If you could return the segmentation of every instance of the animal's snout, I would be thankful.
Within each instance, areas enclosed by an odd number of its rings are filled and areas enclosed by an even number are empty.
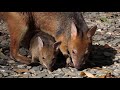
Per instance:
[[[85,61],[87,61],[83,58],[81,59],[77,61],[78,60],[73,60],[74,67],[79,70],[80,69],[85,65]]]

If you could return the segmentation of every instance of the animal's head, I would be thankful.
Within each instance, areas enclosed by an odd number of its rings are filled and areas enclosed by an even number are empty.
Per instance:
[[[86,61],[90,51],[90,48],[92,44],[92,37],[94,34],[97,28],[97,26],[94,26],[84,32],[78,32],[78,31],[74,23],[72,23],[71,26],[71,37],[68,43],[68,50],[70,54],[73,64],[75,68],[80,69],[82,66],[83,65],[85,64],[85,60]]]
[[[45,42],[41,40],[42,39],[38,37],[38,41],[39,53],[39,59],[41,64],[51,71],[54,71],[52,69],[54,68],[52,68],[54,64],[56,61],[57,55],[59,51],[59,46],[61,43],[62,42],[57,42],[45,43]]]

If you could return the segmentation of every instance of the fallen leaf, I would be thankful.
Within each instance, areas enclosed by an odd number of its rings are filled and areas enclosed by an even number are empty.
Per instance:
[[[15,70],[18,74],[19,73],[29,72],[29,70],[27,69],[17,69]]]
[[[105,77],[108,78],[114,78],[116,77],[111,74],[111,73],[107,73]]]
[[[80,75],[82,76],[86,76],[90,78],[97,78],[92,74],[91,73],[84,71],[86,72],[81,72]]]
[[[95,69],[100,70],[103,68],[98,67],[94,67],[91,69]]]
[[[110,47],[107,43],[106,45],[105,43],[104,48],[110,48]]]
[[[106,78],[106,75],[101,75],[103,76],[99,76],[98,78]]]

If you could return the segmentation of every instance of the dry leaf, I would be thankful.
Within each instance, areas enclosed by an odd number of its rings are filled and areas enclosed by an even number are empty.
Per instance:
[[[86,76],[90,78],[96,78],[94,75],[88,72],[81,72],[80,75],[82,76]]]
[[[103,76],[99,76],[98,78],[106,78],[106,75],[101,75]]]
[[[19,73],[29,72],[29,70],[27,69],[17,69],[15,70],[18,74]]]
[[[86,74],[84,72],[80,72],[80,76],[85,76]]]
[[[103,68],[98,67],[94,67],[91,69],[95,69],[100,70]]]
[[[110,48],[110,47],[107,43],[106,45],[105,43],[104,48]]]

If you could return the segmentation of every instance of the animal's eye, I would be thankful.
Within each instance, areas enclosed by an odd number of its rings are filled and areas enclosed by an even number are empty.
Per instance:
[[[76,50],[72,50],[72,53],[75,54],[78,52]]]
[[[72,51],[73,54],[76,54],[74,53],[76,52]]]
[[[45,59],[45,57],[42,57],[42,59]]]

